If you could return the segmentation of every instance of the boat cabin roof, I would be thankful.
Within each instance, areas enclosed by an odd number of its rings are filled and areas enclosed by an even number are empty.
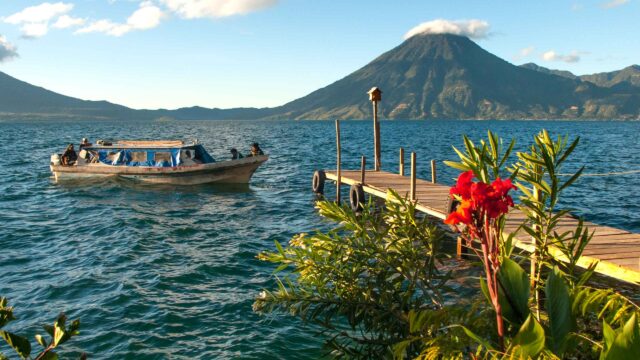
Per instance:
[[[101,144],[100,141],[89,146],[89,148],[98,149],[160,149],[181,148],[192,147],[197,144],[194,142],[187,142],[180,140],[118,140],[111,142],[106,142],[106,144]]]

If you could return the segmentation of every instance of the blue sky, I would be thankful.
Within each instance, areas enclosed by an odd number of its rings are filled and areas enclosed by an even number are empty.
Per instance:
[[[400,44],[408,31],[426,22],[423,30],[461,29],[487,50],[515,64],[535,62],[546,67],[569,70],[577,74],[617,70],[640,62],[640,0],[552,1],[502,1],[352,0],[344,1],[288,0],[68,0],[59,1],[2,0],[0,4],[0,70],[20,79],[64,94],[85,99],[109,101],[136,108],[173,108],[197,105],[208,107],[277,106],[334,82],[366,64],[380,54]]]

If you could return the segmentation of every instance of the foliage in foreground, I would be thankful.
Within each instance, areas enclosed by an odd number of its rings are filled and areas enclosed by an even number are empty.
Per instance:
[[[254,309],[260,313],[285,312],[322,327],[334,355],[358,358],[403,358],[436,359],[462,358],[640,359],[640,307],[614,290],[591,287],[589,281],[597,263],[580,272],[577,265],[592,235],[580,219],[574,229],[559,228],[560,218],[568,212],[556,208],[562,192],[580,176],[581,170],[563,181],[558,175],[563,164],[578,144],[578,138],[570,143],[564,138],[553,139],[544,131],[537,135],[528,151],[517,154],[517,162],[507,167],[514,142],[505,148],[495,134],[477,144],[464,137],[465,151],[456,150],[462,161],[448,164],[464,172],[451,193],[460,204],[447,220],[481,261],[478,272],[484,272],[477,287],[467,296],[456,294],[449,285],[459,280],[456,275],[442,272],[442,234],[426,220],[416,218],[414,203],[390,194],[385,210],[380,213],[367,206],[360,215],[330,202],[318,202],[321,216],[339,223],[337,228],[327,233],[295,236],[286,249],[276,242],[278,252],[263,252],[258,258],[279,264],[277,272],[289,268],[274,291],[264,291],[255,302]],[[522,224],[508,223],[507,209],[514,205],[510,198],[511,180],[520,192],[520,204],[516,207],[526,215]],[[517,253],[514,245],[517,239],[504,233],[532,238],[532,252]]]
[[[44,325],[43,327],[50,337],[49,341],[43,336],[39,334],[35,336],[36,340],[43,348],[40,352],[33,357],[34,360],[54,360],[59,358],[55,351],[60,345],[68,341],[74,336],[79,334],[79,328],[80,324],[79,320],[75,320],[67,327],[66,322],[67,318],[62,312],[52,326],[48,325]],[[31,359],[32,348],[30,343],[26,338],[4,330],[0,330],[0,335],[5,341],[17,354],[21,359]],[[12,321],[16,319],[13,314],[13,307],[9,307],[6,298],[0,296],[0,329]],[[0,353],[0,359],[8,359],[4,354]],[[81,358],[86,358],[83,354]]]
[[[362,212],[357,214],[347,207],[330,202],[317,202],[317,208],[322,216],[338,223],[338,227],[327,233],[301,234],[293,238],[286,249],[276,242],[277,251],[259,254],[260,259],[279,264],[278,271],[291,267],[292,273],[279,280],[276,291],[264,291],[254,304],[254,310],[263,313],[282,311],[323,327],[328,339],[327,343],[335,355],[366,358],[393,357],[394,345],[404,341],[406,346],[402,351],[418,354],[420,344],[408,340],[424,327],[434,332],[448,324],[448,319],[468,316],[466,311],[444,305],[453,292],[446,284],[451,275],[438,270],[438,266],[445,256],[441,248],[444,234],[426,220],[415,217],[415,205],[392,193],[390,197],[396,201],[387,201],[385,212],[379,213],[371,206],[365,206]],[[459,348],[471,343],[458,328]]]

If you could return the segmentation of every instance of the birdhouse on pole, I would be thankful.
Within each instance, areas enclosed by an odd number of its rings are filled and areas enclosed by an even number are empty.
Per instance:
[[[381,97],[382,91],[377,87],[372,87],[368,92],[369,96],[369,100],[373,102],[376,101],[381,101]]]
[[[374,131],[374,171],[380,171],[381,165],[381,156],[380,133],[380,129],[378,119],[378,101],[380,101],[382,92],[378,87],[372,87],[368,92],[369,96],[369,100],[373,103],[373,109]]]

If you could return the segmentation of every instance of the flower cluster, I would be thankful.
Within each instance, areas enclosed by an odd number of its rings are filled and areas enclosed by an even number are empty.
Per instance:
[[[450,189],[450,196],[460,202],[456,210],[450,214],[445,221],[446,224],[454,225],[458,224],[471,225],[478,220],[481,224],[486,218],[490,220],[495,219],[509,211],[509,208],[514,206],[513,200],[508,193],[510,190],[515,188],[510,179],[502,180],[499,177],[490,184],[473,181],[474,174],[471,170],[460,174],[455,186]]]

